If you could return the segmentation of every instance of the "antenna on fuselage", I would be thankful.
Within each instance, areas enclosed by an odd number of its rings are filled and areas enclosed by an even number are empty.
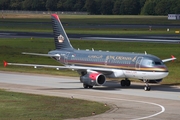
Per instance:
[[[147,52],[145,50],[145,55],[147,55]]]

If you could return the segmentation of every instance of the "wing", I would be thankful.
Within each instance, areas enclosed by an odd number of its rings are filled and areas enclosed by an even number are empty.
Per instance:
[[[171,58],[166,59],[162,60],[162,62],[166,62],[171,61],[177,59],[172,55],[171,54]]]
[[[70,65],[60,66],[48,65],[32,64],[15,63],[10,63],[6,61],[4,61],[4,67],[8,66],[6,65],[21,66],[27,66],[37,68],[54,68],[58,70],[61,69],[69,69],[81,71],[88,71],[86,72],[91,71],[93,71],[100,72],[104,74],[109,74],[113,73],[113,70],[112,69],[97,67],[93,67],[77,66]],[[60,57],[60,55],[58,54],[48,54],[32,53],[22,52],[22,54],[29,55],[43,56],[48,57]]]
[[[83,71],[88,71],[86,72],[90,71],[94,71],[103,73],[108,74],[109,74],[113,73],[113,69],[104,68],[98,67],[91,67],[77,66],[73,66],[69,65],[61,66],[47,65],[34,64],[30,64],[16,63],[9,63],[6,61],[4,61],[4,67],[8,66],[6,65],[21,66],[27,66],[37,68],[54,68],[58,70],[61,69],[69,69]]]
[[[33,64],[29,64],[15,63],[9,63],[6,61],[4,61],[4,67],[6,67],[8,65],[21,66],[30,66],[31,68],[31,66],[35,68],[43,68],[41,67],[48,68],[53,68],[60,69],[64,69],[67,67],[63,66],[59,66],[47,65]]]

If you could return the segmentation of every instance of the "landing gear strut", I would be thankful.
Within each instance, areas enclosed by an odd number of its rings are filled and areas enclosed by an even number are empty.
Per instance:
[[[145,91],[150,91],[151,89],[151,88],[148,83],[150,81],[146,80],[142,80],[145,82],[146,86],[144,88]]]
[[[126,78],[124,79],[126,80],[121,80],[121,86],[130,86],[131,85],[131,81]]]

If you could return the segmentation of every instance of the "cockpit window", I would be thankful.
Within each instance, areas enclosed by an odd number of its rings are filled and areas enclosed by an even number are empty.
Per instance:
[[[162,65],[162,63],[160,62],[155,61],[155,63],[154,61],[155,65]]]
[[[162,65],[162,63],[161,62],[153,61],[152,60],[152,65]]]
[[[158,65],[162,65],[164,64],[160,61],[156,61],[145,59],[144,59],[142,63],[144,66],[153,66]]]

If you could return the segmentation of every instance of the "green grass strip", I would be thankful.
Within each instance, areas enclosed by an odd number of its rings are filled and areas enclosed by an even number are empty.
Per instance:
[[[44,96],[40,95],[27,94],[11,92],[7,92],[2,90],[0,90],[0,119],[3,120],[61,120],[71,118],[76,118],[90,116],[91,116],[93,111],[97,114],[103,113],[108,110],[109,110],[109,107],[103,105],[103,104],[95,102],[88,101],[77,99],[72,99],[57,97]]]

